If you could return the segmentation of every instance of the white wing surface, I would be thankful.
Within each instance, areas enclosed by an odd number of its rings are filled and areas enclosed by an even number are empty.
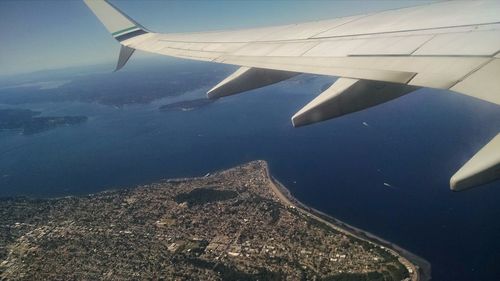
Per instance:
[[[237,65],[242,67],[208,92],[208,98],[219,98],[279,82],[301,73],[328,75],[341,77],[338,81],[292,117],[293,126],[300,126],[329,119],[376,105],[398,97],[422,87],[446,89],[500,105],[500,1],[451,1],[330,20],[244,30],[191,33],[173,33],[165,34],[150,31],[138,24],[105,0],[83,0],[122,46],[117,70],[122,68],[135,49],[158,54],[189,59]],[[485,153],[474,155],[474,164],[466,167],[467,173],[457,173],[450,182],[452,190],[462,190],[500,178],[500,146],[498,141],[492,140],[486,148],[498,156],[488,158],[487,164],[481,163]]]

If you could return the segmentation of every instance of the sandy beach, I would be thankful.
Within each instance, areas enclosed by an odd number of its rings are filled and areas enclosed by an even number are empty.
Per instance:
[[[368,232],[355,227],[332,217],[322,212],[308,206],[304,204],[295,198],[286,187],[273,177],[266,162],[266,175],[269,180],[269,186],[283,203],[298,210],[311,217],[321,222],[326,224],[335,230],[345,234],[376,245],[376,246],[383,247],[394,255],[398,257],[399,261],[406,266],[411,275],[411,281],[424,281],[431,280],[431,266],[429,262],[422,258],[394,244]]]

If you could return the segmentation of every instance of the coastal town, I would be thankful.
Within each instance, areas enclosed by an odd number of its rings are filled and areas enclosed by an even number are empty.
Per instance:
[[[296,203],[285,190],[272,179],[265,161],[254,161],[247,164],[198,178],[168,180],[135,188],[110,191],[79,197],[67,197],[51,199],[8,198],[0,200],[0,280],[121,280],[140,279],[163,280],[396,280],[419,280],[417,267],[395,251],[384,246],[356,236]]]

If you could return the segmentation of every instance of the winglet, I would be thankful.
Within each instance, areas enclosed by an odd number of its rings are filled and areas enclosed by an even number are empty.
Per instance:
[[[147,34],[148,32],[145,28],[126,15],[106,0],[83,0],[85,3],[92,11],[116,40],[122,44],[117,65],[115,71],[117,71],[123,67],[129,59],[136,49],[127,46],[128,44],[124,42],[124,41],[140,35]]]
[[[85,3],[113,36],[116,40],[121,41],[131,38],[131,37],[147,33],[147,30],[142,26],[136,22],[106,0],[83,0]]]
[[[135,49],[128,47],[124,45],[121,45],[121,47],[118,62],[116,68],[114,72],[115,72],[121,69],[126,63],[132,55],[134,53]]]

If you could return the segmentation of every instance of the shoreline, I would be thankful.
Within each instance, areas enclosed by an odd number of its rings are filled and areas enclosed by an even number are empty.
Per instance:
[[[352,226],[329,215],[308,206],[297,199],[290,192],[284,185],[271,175],[270,169],[266,160],[265,162],[266,177],[268,178],[270,187],[276,195],[284,204],[295,208],[308,216],[326,224],[335,230],[345,234],[375,245],[384,248],[399,259],[407,268],[412,271],[411,278],[412,281],[426,281],[431,280],[431,264],[424,259],[404,249],[397,245],[359,228]]]
[[[307,216],[327,225],[334,230],[357,239],[370,243],[387,251],[398,259],[407,269],[411,269],[410,278],[411,281],[426,281],[431,280],[431,266],[429,262],[395,244],[381,238],[371,233],[348,224],[325,213],[306,205],[293,196],[289,190],[271,174],[268,162],[264,160],[253,160],[259,162],[263,162],[264,171],[269,187],[272,191],[285,206],[292,207]],[[44,198],[34,198],[27,196],[19,196],[24,198],[33,199],[55,200],[63,198],[82,197],[90,197],[109,192],[116,192],[133,189],[143,185],[139,185],[134,187],[118,188],[112,188],[97,192],[84,195],[72,195]],[[156,182],[175,183],[189,181],[204,180],[228,169],[223,169],[210,172],[202,176],[174,178],[167,179],[163,178]],[[0,197],[0,200],[16,198],[17,196],[12,197]]]

